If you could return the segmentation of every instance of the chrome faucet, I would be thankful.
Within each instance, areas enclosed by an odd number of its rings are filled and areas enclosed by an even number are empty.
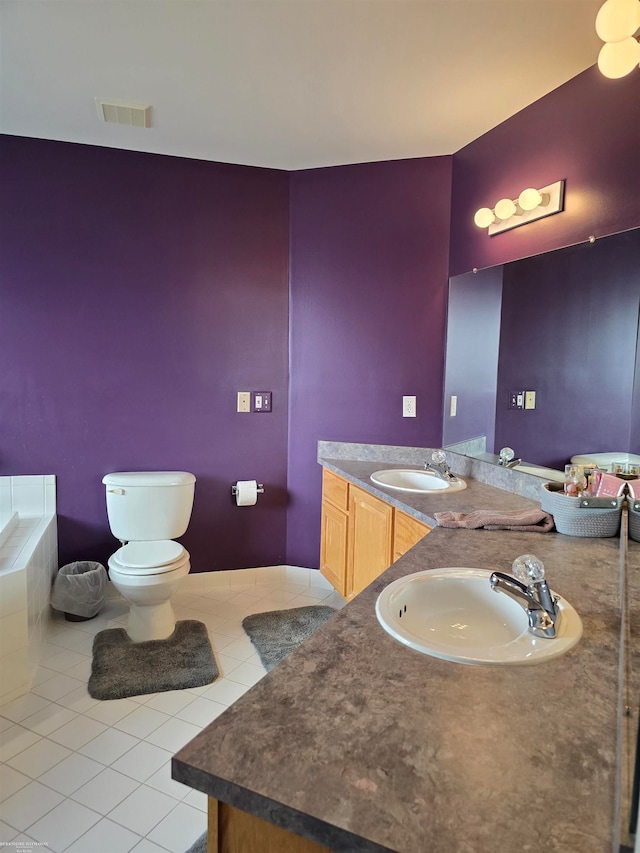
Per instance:
[[[509,447],[505,447],[501,449],[499,456],[498,463],[501,466],[509,468],[514,468],[522,462],[522,458],[515,458],[515,453],[513,449]]]
[[[424,466],[425,470],[431,471],[443,480],[450,481],[456,481],[456,476],[452,473],[448,464],[445,452],[441,450],[435,450],[431,456],[431,462],[425,461]]]
[[[558,597],[552,595],[544,576],[544,566],[538,558],[530,554],[526,554],[517,558],[511,566],[516,578],[501,572],[493,572],[490,578],[491,589],[497,592],[502,591],[526,608],[530,632],[537,637],[546,638],[555,638],[560,620],[560,612],[558,606]]]

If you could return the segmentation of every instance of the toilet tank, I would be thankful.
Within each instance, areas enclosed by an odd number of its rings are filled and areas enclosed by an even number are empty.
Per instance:
[[[192,473],[176,471],[156,472],[118,472],[105,475],[102,481],[106,488],[107,513],[111,530],[116,538],[125,541],[136,541],[174,539],[185,533],[191,516],[196,478]]]

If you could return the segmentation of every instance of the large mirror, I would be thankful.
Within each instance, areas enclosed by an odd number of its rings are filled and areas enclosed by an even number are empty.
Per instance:
[[[640,453],[640,228],[497,267],[455,277],[450,280],[445,382],[443,445],[448,446],[469,442],[469,454],[489,458],[508,445],[526,462],[561,470],[573,455],[599,453]],[[532,408],[518,408],[520,392],[535,392]]]

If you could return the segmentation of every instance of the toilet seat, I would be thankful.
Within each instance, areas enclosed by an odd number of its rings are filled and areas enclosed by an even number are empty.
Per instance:
[[[120,573],[132,575],[146,575],[159,574],[174,570],[183,562],[189,559],[189,554],[180,543],[172,540],[145,541],[131,542],[123,546],[114,553],[109,562],[113,561]]]

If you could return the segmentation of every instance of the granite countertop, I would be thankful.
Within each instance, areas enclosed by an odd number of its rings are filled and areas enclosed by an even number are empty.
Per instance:
[[[490,853],[541,849],[563,853],[599,853],[612,850],[618,819],[617,751],[619,734],[620,564],[618,539],[582,539],[550,534],[436,528],[176,755],[172,775],[181,782],[337,851],[400,851],[404,853]],[[532,551],[544,561],[552,588],[572,602],[583,620],[583,639],[567,655],[535,666],[475,667],[438,660],[403,647],[379,626],[373,609],[378,594],[393,580],[409,573],[444,566],[470,566],[508,571],[515,556]],[[532,505],[530,500],[472,482],[467,490],[450,495],[445,508],[440,498],[395,494],[390,501],[428,522],[437,509],[510,508]],[[367,475],[382,465],[340,460],[333,468],[365,488]]]

